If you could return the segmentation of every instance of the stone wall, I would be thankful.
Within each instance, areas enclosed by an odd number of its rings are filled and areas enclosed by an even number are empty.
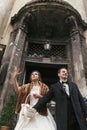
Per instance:
[[[87,0],[83,0],[85,9],[86,15],[87,18]]]
[[[6,28],[10,14],[12,10],[13,5],[15,0],[2,0],[4,1],[0,0],[0,45],[3,39],[3,36],[4,32],[6,29]],[[3,44],[4,44],[4,43],[3,42]]]
[[[83,20],[85,20],[85,22],[87,22],[87,16],[86,16],[85,7],[84,7],[84,1],[86,1],[86,3],[87,3],[87,1],[86,0],[63,0],[69,3],[69,4],[71,4],[80,14]],[[87,4],[86,5],[87,5]]]

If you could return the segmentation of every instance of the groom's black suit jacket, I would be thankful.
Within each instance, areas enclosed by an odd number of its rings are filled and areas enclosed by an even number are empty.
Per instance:
[[[56,118],[57,130],[67,130],[67,97],[63,88],[62,83],[58,82],[52,85],[51,86],[51,87],[48,93],[41,98],[41,99],[34,107],[38,112],[42,110],[41,109],[43,108],[43,105],[47,103],[53,99],[55,100],[56,104],[55,112]],[[70,94],[70,98],[73,108],[75,115],[81,130],[87,130],[85,118],[87,117],[87,112],[85,104],[83,100],[83,98],[76,84],[72,82],[68,81],[68,83]]]

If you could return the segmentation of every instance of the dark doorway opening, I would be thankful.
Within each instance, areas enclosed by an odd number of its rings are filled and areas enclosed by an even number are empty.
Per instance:
[[[37,70],[41,73],[42,81],[43,82],[49,86],[49,88],[51,84],[58,82],[58,78],[57,73],[58,69],[62,67],[66,67],[67,69],[67,65],[65,64],[52,64],[44,63],[30,62],[26,62],[25,69],[26,69],[25,82],[26,83],[30,82],[29,81],[30,74],[33,70]]]

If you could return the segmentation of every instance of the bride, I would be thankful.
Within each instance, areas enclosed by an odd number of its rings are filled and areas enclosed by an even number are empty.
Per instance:
[[[16,106],[16,110],[15,112],[20,115],[21,104],[24,103],[26,98],[28,94],[30,95],[28,100],[29,104],[33,107],[43,95],[47,93],[49,90],[48,86],[45,84],[41,82],[41,77],[40,73],[36,70],[31,73],[30,76],[30,80],[31,82],[27,84],[25,84],[21,86],[18,85],[17,78],[20,73],[18,69],[19,68],[15,68],[14,77],[14,88],[16,93],[18,94],[18,98]],[[19,118],[15,127],[15,130],[56,130],[56,125],[54,120],[48,108],[45,107],[47,106],[42,106],[42,108],[40,112],[39,113],[37,112],[33,118],[29,120],[30,119],[25,119],[21,116],[19,116]]]

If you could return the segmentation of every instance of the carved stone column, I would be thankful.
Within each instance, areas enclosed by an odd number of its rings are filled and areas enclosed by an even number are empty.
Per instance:
[[[84,67],[82,53],[81,46],[80,33],[79,28],[77,24],[77,22],[75,18],[76,17],[71,16],[69,17],[68,17],[67,21],[70,26],[71,31],[70,29],[70,34],[71,46],[72,50],[71,54],[72,52],[72,57],[73,71],[73,78],[75,82],[78,86],[83,96],[87,96],[87,89],[85,75],[84,70],[85,72]]]
[[[13,47],[11,56],[9,64],[7,73],[5,81],[2,92],[0,96],[0,114],[2,110],[4,106],[4,105],[8,99],[12,92],[13,93],[14,93],[13,86],[13,74],[15,66],[20,68],[21,65],[20,65],[22,57],[23,50],[26,39],[27,27],[27,23],[31,14],[26,14],[21,20],[19,26],[18,24],[18,28],[16,36],[14,42],[13,40],[13,45],[12,45]]]

